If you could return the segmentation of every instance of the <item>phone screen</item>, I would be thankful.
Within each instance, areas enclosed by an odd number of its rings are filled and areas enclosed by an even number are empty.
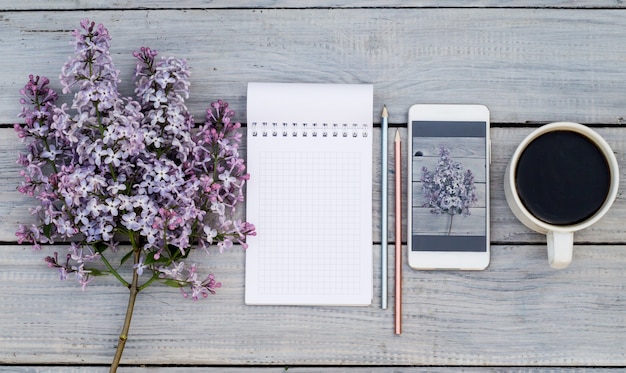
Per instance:
[[[468,252],[487,252],[487,161],[487,123],[482,121],[412,121],[412,145],[411,226],[411,251]]]

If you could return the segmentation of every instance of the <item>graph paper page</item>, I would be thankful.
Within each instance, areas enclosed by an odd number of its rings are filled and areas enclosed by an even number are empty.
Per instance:
[[[370,305],[372,298],[373,276],[372,247],[372,85],[249,83],[248,89],[247,161],[250,178],[247,184],[246,219],[255,225],[257,235],[247,237],[245,304],[290,305]]]

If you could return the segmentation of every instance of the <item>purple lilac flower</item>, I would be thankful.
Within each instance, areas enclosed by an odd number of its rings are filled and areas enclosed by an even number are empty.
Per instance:
[[[255,234],[253,225],[229,217],[243,199],[243,185],[249,177],[238,151],[242,136],[239,132],[240,124],[232,121],[234,113],[224,101],[211,103],[204,125],[195,130],[193,117],[185,105],[190,83],[187,61],[173,57],[156,59],[158,52],[146,47],[132,54],[137,58],[135,100],[121,96],[117,88],[120,74],[115,68],[109,52],[111,38],[106,27],[83,19],[79,29],[73,32],[75,53],[63,66],[60,79],[64,94],[74,94],[71,105],[56,106],[58,95],[50,88],[48,78],[31,76],[22,92],[20,117],[26,122],[13,127],[26,144],[28,153],[18,156],[23,181],[18,190],[39,200],[40,205],[32,210],[40,225],[21,226],[16,233],[19,242],[31,242],[34,248],[60,240],[73,239],[68,256],[60,261],[57,254],[46,258],[47,265],[60,271],[63,279],[73,272],[83,288],[99,273],[91,263],[103,258],[107,249],[116,250],[119,246],[115,238],[124,237],[131,242],[132,250],[141,250],[141,259],[133,265],[137,273],[149,272],[164,282],[181,287],[189,286],[191,298],[198,299],[214,292],[220,285],[211,275],[199,281],[195,265],[188,267],[182,262],[195,247],[205,249],[214,244],[222,251],[237,243],[245,246],[245,236]]]
[[[451,215],[450,226],[450,231],[452,222],[452,216],[457,215],[470,216],[470,207],[477,201],[476,190],[473,173],[469,170],[464,171],[462,164],[451,159],[449,149],[440,146],[439,153],[439,159],[435,170],[431,171],[426,167],[422,167],[421,174],[422,187],[426,201],[424,207],[431,207],[431,213],[436,214],[441,214],[445,213]]]

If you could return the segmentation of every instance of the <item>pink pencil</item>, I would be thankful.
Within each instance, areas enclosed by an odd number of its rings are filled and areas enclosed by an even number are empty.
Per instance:
[[[395,200],[395,334],[401,334],[402,314],[402,211],[402,202],[401,171],[401,138],[398,130],[396,130],[395,141]]]

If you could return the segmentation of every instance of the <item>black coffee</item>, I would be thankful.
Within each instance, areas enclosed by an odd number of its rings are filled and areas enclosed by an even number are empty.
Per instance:
[[[610,184],[610,170],[606,159],[599,148],[583,135],[571,131],[559,130],[544,134],[532,141],[521,154],[516,170],[516,186],[519,195],[526,209],[537,218],[547,223],[555,225],[572,225],[586,220],[600,209],[608,195]]]

